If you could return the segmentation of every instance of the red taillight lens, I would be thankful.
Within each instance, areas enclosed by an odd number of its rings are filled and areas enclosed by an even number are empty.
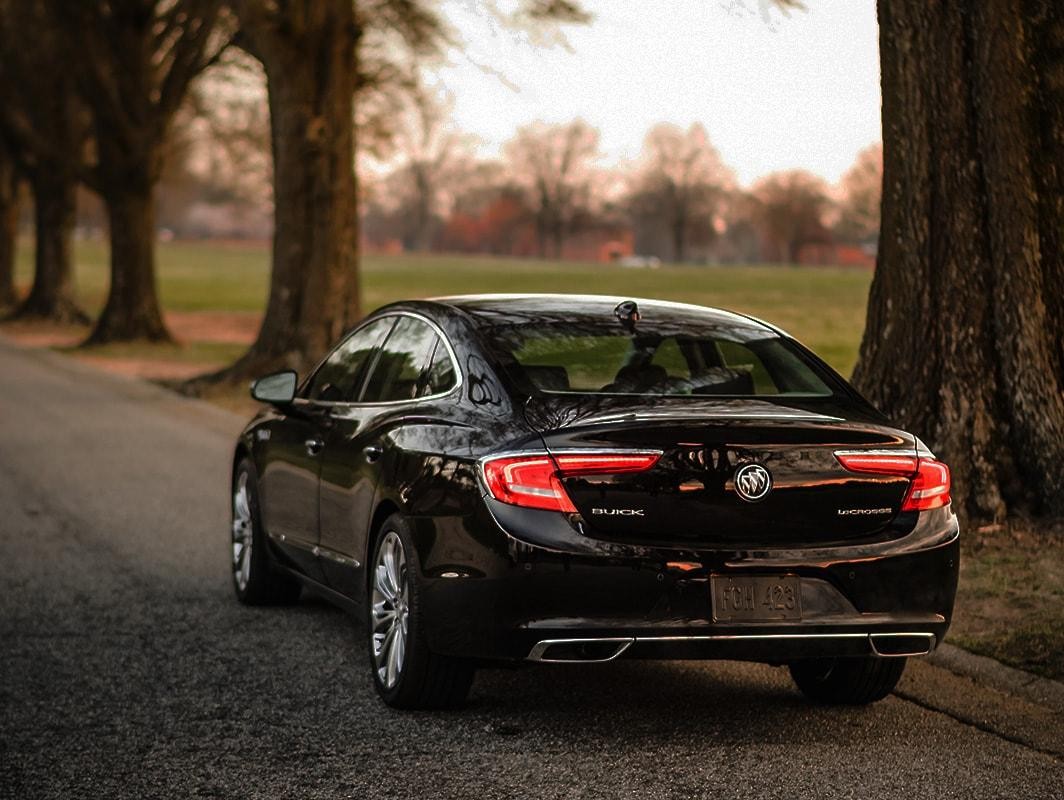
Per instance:
[[[576,510],[558,479],[556,466],[550,456],[545,454],[536,456],[508,457],[494,459],[484,462],[483,471],[487,487],[492,496],[501,502],[524,507],[569,512]]]
[[[917,472],[918,460],[917,456],[866,454],[850,454],[840,453],[835,455],[842,465],[847,469],[854,472],[865,472],[886,475],[897,475],[912,476]]]
[[[658,460],[660,454],[583,453],[579,454],[564,454],[553,457],[546,454],[498,457],[483,462],[483,473],[488,490],[496,500],[518,506],[572,513],[578,511],[560,483],[560,478],[573,476],[627,473],[644,471],[652,467]]]
[[[930,458],[920,458],[918,472],[902,507],[903,511],[917,511],[928,510],[945,506],[951,502],[950,492],[951,486],[951,477],[949,468],[946,464]]]
[[[837,453],[836,457],[846,469],[856,472],[903,476],[912,478],[912,483],[901,508],[902,511],[923,511],[945,506],[950,503],[951,478],[948,466],[932,458],[900,455],[845,453]]]

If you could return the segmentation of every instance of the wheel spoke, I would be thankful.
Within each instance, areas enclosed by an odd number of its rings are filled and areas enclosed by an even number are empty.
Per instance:
[[[381,563],[376,567],[375,574],[375,587],[378,593],[384,597],[389,603],[394,604],[396,597],[395,593],[389,584],[386,567]]]
[[[397,633],[393,644],[393,648],[396,652],[395,661],[397,665],[397,669],[401,669],[404,663],[405,656],[406,634],[405,628],[401,622],[397,622]]]
[[[386,663],[386,686],[390,688],[395,685],[400,667],[398,663],[398,655],[399,651],[397,631],[397,627],[392,628]]]
[[[392,597],[398,596],[400,585],[398,567],[396,559],[395,544],[397,540],[392,540],[384,553],[384,564],[387,576],[388,585],[391,591]]]
[[[388,683],[389,664],[392,657],[392,652],[394,648],[395,634],[395,626],[392,624],[384,634],[375,636],[375,643],[379,643],[379,646],[375,653],[375,660],[378,667],[378,672],[383,682]]]

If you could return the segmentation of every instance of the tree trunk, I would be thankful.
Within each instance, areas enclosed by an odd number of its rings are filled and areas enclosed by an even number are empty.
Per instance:
[[[536,234],[538,255],[540,259],[547,259],[549,254],[549,245],[550,233],[549,226],[545,212],[541,211],[537,214],[536,223]]]
[[[106,187],[103,197],[107,212],[110,235],[110,287],[105,307],[85,345],[142,339],[152,341],[170,341],[171,337],[165,325],[158,300],[155,263],[155,218],[154,199],[151,180],[131,180],[124,185]]]
[[[76,184],[70,175],[60,170],[53,170],[46,164],[40,164],[34,171],[32,182],[34,197],[35,245],[35,270],[30,292],[18,310],[16,317],[43,319],[65,323],[87,324],[90,317],[76,304],[73,265],[72,237],[76,216]]]
[[[0,311],[14,306],[18,300],[15,282],[15,271],[18,217],[19,211],[18,203],[19,179],[12,160],[7,157],[7,153],[0,149]]]
[[[414,250],[418,252],[427,252],[431,249],[434,217],[433,208],[433,191],[432,182],[426,171],[426,167],[419,165],[414,168],[415,194],[415,221]]]
[[[682,263],[686,257],[686,251],[687,217],[685,211],[677,211],[674,218],[672,227],[673,243],[673,255],[675,263]]]
[[[1009,509],[1064,514],[1064,378],[1061,317],[1062,274],[1061,225],[1064,126],[1062,122],[1062,9],[1049,1],[993,0],[963,4],[930,4],[923,0],[879,0],[883,95],[884,185],[879,259],[871,290],[867,325],[853,381],[898,424],[916,432],[953,468],[955,507],[972,518],[1001,518]]]
[[[291,5],[299,14],[299,26],[259,15],[240,18],[249,50],[263,63],[267,76],[274,172],[275,223],[269,298],[260,333],[249,351],[228,369],[188,384],[190,391],[204,383],[238,380],[286,365],[300,370],[316,361],[345,329],[359,318],[357,215],[354,170],[353,99],[355,88],[354,52],[358,34],[351,3],[313,3],[302,0]]]

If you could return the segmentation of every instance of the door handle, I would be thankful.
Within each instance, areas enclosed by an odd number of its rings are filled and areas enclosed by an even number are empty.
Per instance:
[[[383,454],[383,448],[378,445],[369,445],[363,449],[367,463],[373,463],[380,459]]]
[[[307,438],[304,443],[307,454],[311,456],[315,456],[319,454],[324,446],[324,441],[318,437]]]

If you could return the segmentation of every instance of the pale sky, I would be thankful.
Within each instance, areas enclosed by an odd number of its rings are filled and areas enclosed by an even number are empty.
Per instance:
[[[605,167],[637,157],[646,130],[660,120],[685,126],[700,121],[724,159],[744,186],[777,169],[805,168],[835,183],[862,149],[881,138],[878,45],[875,0],[805,0],[806,10],[763,17],[757,0],[585,0],[584,6],[596,16],[589,26],[568,29],[570,48],[535,48],[517,41],[512,33],[495,30],[484,15],[475,14],[476,0],[447,0],[450,18],[457,24],[467,44],[465,54],[452,54],[450,65],[433,72],[455,96],[455,125],[481,139],[481,154],[493,157],[519,126],[535,120],[563,123],[580,116],[600,131]],[[485,66],[498,70],[502,78],[490,75]]]

